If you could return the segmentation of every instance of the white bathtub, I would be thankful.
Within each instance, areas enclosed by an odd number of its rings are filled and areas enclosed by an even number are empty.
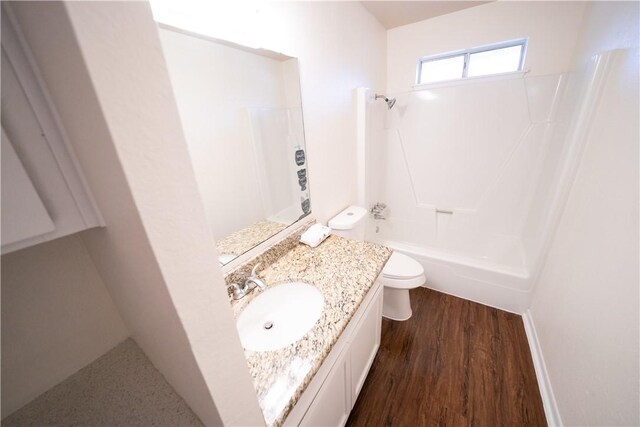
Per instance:
[[[387,236],[369,234],[369,240],[385,245],[394,250],[412,257],[423,265],[427,281],[425,287],[515,313],[522,314],[529,306],[531,283],[531,277],[526,267],[522,247],[519,239],[506,236],[494,235],[476,236],[471,240],[467,234],[465,240],[452,238],[438,242],[438,246],[415,245],[404,241],[391,239]]]

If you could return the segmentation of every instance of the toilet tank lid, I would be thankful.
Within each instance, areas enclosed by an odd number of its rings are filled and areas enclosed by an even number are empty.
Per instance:
[[[398,279],[406,279],[418,277],[424,274],[424,269],[420,263],[414,259],[406,255],[394,251],[384,267],[382,273],[386,277]]]
[[[365,208],[356,206],[350,206],[328,221],[328,226],[335,230],[349,230],[355,228],[361,220],[365,218],[367,211]]]

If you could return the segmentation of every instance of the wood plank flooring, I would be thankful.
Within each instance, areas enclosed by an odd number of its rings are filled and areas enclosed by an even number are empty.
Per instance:
[[[543,407],[522,320],[520,316],[424,288],[411,290],[413,317],[406,322],[394,322],[383,319],[381,345],[358,399],[347,422],[347,426],[395,426],[547,426]]]

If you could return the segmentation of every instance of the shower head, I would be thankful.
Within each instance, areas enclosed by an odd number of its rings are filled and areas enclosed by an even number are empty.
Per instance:
[[[394,105],[396,103],[396,99],[394,98],[392,98],[390,99],[383,95],[375,94],[375,100],[376,100],[380,98],[384,99],[388,106],[388,109],[391,109]]]

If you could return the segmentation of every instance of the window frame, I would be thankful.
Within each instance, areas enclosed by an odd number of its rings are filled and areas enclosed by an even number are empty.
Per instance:
[[[419,86],[434,84],[450,81],[458,81],[470,78],[480,78],[523,71],[524,62],[528,44],[528,38],[521,38],[512,40],[455,51],[448,52],[440,54],[425,56],[418,59],[416,79],[416,85]],[[496,73],[479,76],[468,77],[469,62],[472,54],[474,54],[507,48],[516,46],[521,46],[520,59],[517,70],[500,73]],[[422,67],[424,63],[432,62],[455,57],[464,56],[463,65],[462,76],[451,79],[428,82],[421,82]]]

